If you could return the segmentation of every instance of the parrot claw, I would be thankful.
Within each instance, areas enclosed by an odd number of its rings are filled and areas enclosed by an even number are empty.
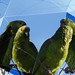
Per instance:
[[[62,70],[63,71],[68,74],[69,73],[73,73],[71,74],[75,73],[75,68],[66,67],[65,70],[63,67]]]
[[[75,73],[75,68],[73,66],[70,70],[70,71],[72,74]]]
[[[8,71],[9,72],[11,68],[8,66],[6,66],[0,65],[0,67],[6,71]]]
[[[10,64],[9,67],[12,68],[17,68],[17,65],[15,64]]]

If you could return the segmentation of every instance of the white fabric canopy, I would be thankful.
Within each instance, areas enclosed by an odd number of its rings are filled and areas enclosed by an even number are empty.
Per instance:
[[[75,16],[75,0],[0,0],[0,18],[4,17],[5,18],[11,17],[22,16],[38,15],[43,14],[49,14],[54,15],[56,13],[60,14],[61,13],[66,13],[67,12],[74,16]],[[3,22],[3,19],[0,19],[0,22],[2,20]]]

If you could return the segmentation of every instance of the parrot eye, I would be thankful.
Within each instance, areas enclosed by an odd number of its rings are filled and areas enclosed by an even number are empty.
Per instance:
[[[18,24],[23,24],[21,22]]]
[[[22,25],[26,25],[25,21]]]

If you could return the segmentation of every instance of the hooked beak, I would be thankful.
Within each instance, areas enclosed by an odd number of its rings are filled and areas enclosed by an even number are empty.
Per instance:
[[[25,32],[25,36],[29,37],[29,32]]]
[[[28,27],[26,27],[25,32],[25,37],[29,37],[30,28]]]

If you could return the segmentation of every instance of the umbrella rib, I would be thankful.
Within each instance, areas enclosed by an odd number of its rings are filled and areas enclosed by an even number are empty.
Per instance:
[[[9,23],[7,19],[5,18],[3,19],[5,19],[7,23]]]
[[[4,14],[4,18],[9,7],[12,0],[10,0],[6,9],[6,10]]]
[[[68,5],[66,9],[66,11],[67,11],[70,4],[71,0],[70,0]]]

